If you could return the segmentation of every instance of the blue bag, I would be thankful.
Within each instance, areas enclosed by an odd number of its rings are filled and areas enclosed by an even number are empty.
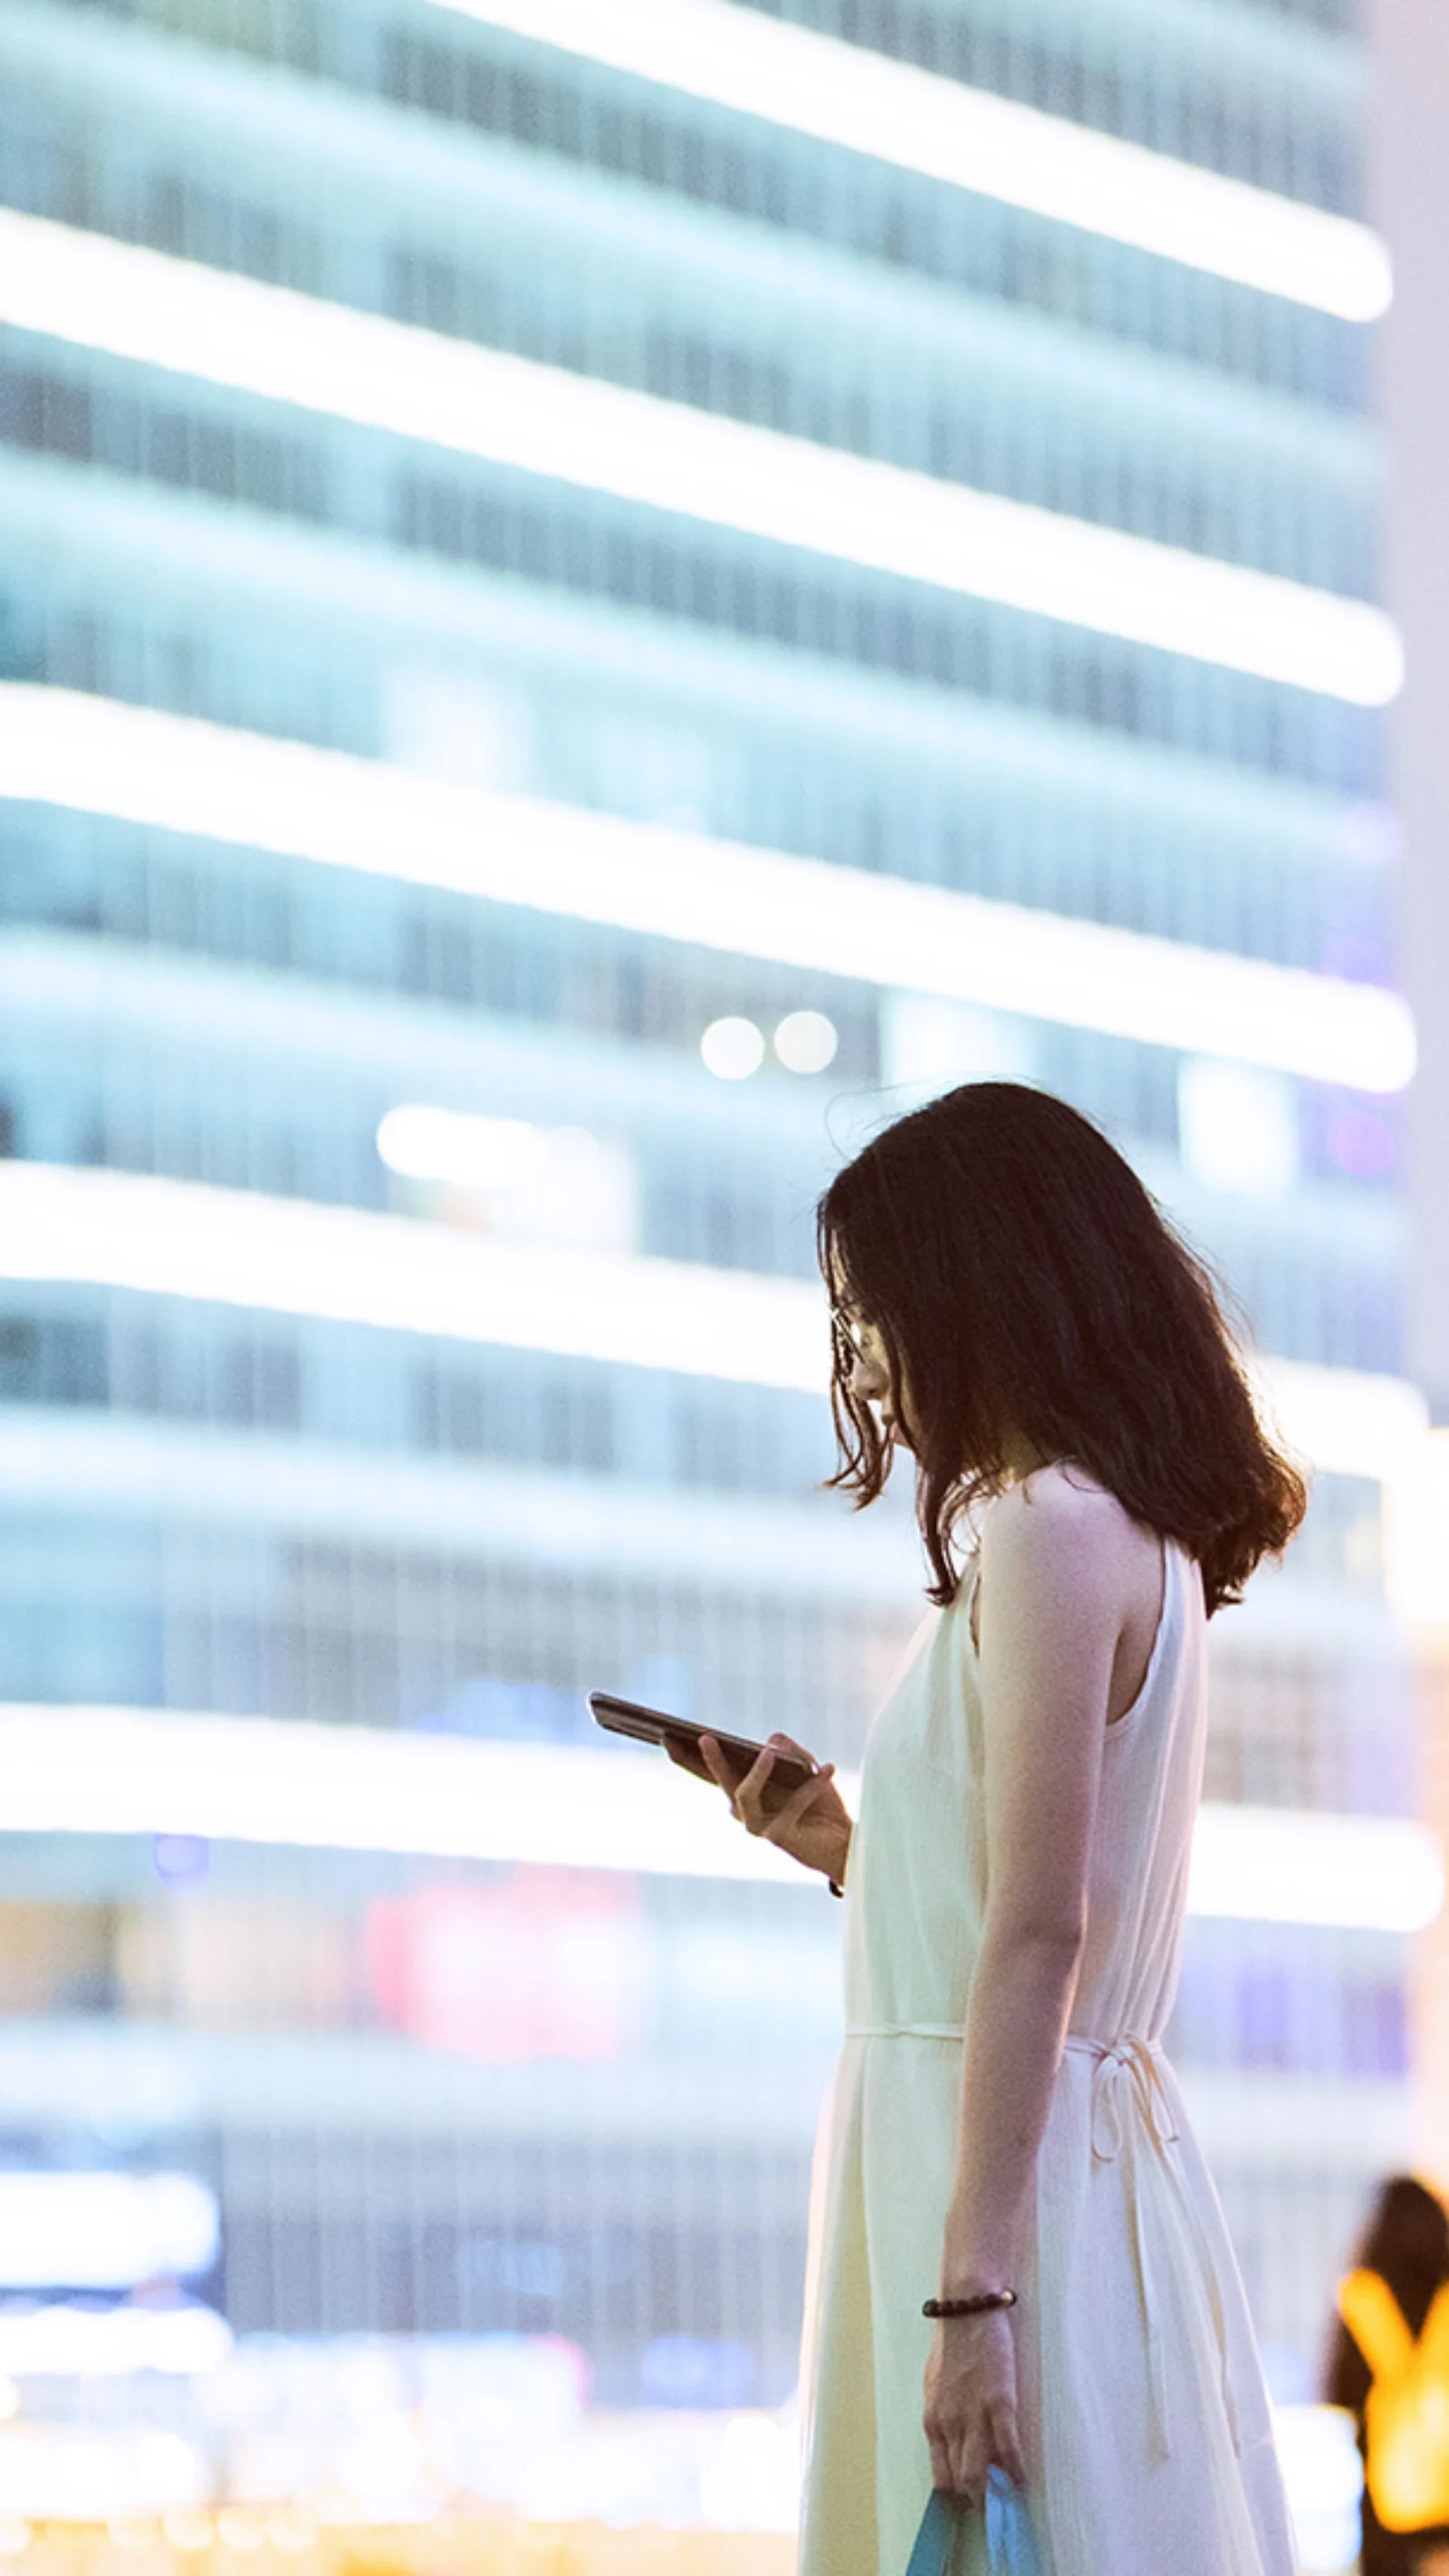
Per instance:
[[[990,2576],[1043,2576],[1025,2504],[1016,2488],[999,2468],[988,2471],[985,2505],[987,2560]],[[942,2491],[934,2490],[929,2498],[905,2576],[946,2576],[962,2507]]]

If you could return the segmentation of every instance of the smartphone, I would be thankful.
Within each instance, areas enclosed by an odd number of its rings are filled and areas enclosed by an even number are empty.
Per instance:
[[[765,1747],[758,1743],[600,1691],[587,1695],[594,1722],[607,1730],[662,1747],[677,1764],[713,1784],[715,1776],[707,1769],[698,1742],[707,1733],[717,1742],[736,1780],[743,1778]],[[800,1756],[777,1751],[764,1799],[766,1813],[773,1813],[815,1773]]]

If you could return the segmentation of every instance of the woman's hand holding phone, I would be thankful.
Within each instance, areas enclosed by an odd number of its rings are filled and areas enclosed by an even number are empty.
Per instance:
[[[750,1833],[776,1844],[799,1863],[843,1885],[851,1835],[851,1817],[833,1783],[834,1764],[814,1767],[814,1756],[783,1733],[773,1733],[749,1770],[741,1776],[731,1768],[717,1739],[705,1733],[699,1737],[699,1749],[712,1776],[729,1797],[733,1813]],[[781,1803],[766,1806],[766,1794],[777,1753],[812,1764],[812,1776]]]

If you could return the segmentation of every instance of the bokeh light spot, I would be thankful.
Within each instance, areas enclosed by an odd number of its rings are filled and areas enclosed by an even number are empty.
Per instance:
[[[780,1061],[792,1072],[807,1075],[821,1072],[833,1061],[838,1049],[838,1034],[832,1021],[820,1012],[806,1009],[791,1013],[779,1023],[774,1036],[775,1051]]]
[[[764,1060],[765,1040],[757,1025],[744,1017],[727,1016],[714,1021],[704,1032],[700,1042],[701,1055],[707,1068],[720,1079],[732,1081],[747,1079],[757,1071]]]

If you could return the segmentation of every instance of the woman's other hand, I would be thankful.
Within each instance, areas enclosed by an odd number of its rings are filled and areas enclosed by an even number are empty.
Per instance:
[[[926,2372],[924,2421],[935,2487],[979,2507],[984,2499],[988,2469],[997,2464],[1018,2487],[1026,2483],[1018,2429],[1015,2348],[1010,2312],[993,2309],[972,2317],[938,2321]]]
[[[833,1782],[834,1764],[814,1767],[814,1757],[802,1746],[780,1732],[772,1735],[747,1773],[739,1778],[733,1773],[716,1739],[706,1734],[699,1738],[700,1750],[711,1775],[728,1795],[733,1813],[750,1833],[776,1844],[798,1862],[843,1884],[851,1832],[851,1818]],[[813,1776],[778,1805],[767,1809],[765,1800],[777,1753],[811,1764]]]

